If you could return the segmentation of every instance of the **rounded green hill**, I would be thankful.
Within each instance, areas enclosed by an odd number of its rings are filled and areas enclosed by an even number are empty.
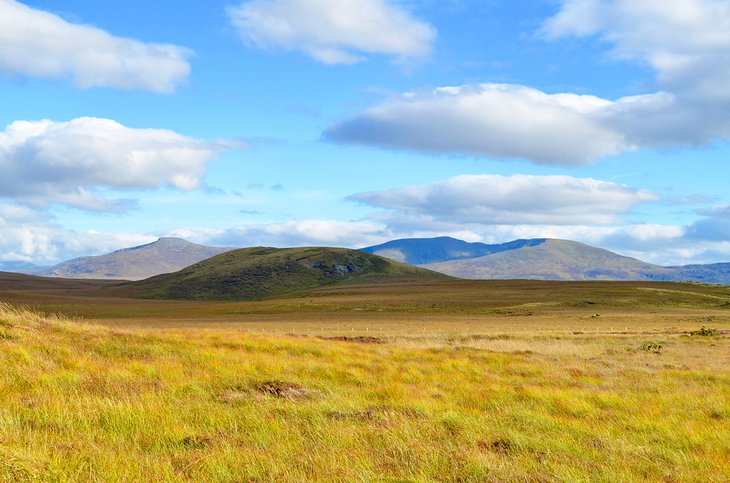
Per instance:
[[[149,298],[210,300],[256,300],[296,294],[323,286],[349,283],[356,284],[413,281],[444,280],[450,277],[432,271],[407,265],[357,250],[315,247],[282,249],[257,247],[230,251],[190,266],[178,272],[156,276],[142,281],[125,284],[124,290],[132,295]]]

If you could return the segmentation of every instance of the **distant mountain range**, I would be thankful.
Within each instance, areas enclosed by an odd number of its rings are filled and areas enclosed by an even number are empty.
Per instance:
[[[440,281],[450,279],[445,275],[356,250],[318,247],[281,249],[258,247],[233,250],[195,264],[175,273],[159,275],[145,280],[127,283],[117,288],[122,294],[134,297],[170,299],[219,300],[255,300],[299,294],[308,290],[331,285],[381,283],[411,281]]]
[[[364,248],[360,251],[455,277],[473,279],[603,280],[650,281],[689,281],[730,285],[730,263],[662,267],[620,255],[610,251],[567,240],[545,239],[516,240],[501,244],[471,243],[448,237],[394,240],[380,245]],[[162,238],[154,243],[120,250],[104,255],[78,258],[50,267],[34,267],[28,264],[10,262],[0,266],[1,270],[53,277],[88,279],[129,280],[136,281],[163,274],[171,274],[235,249],[194,244],[179,238]],[[258,269],[276,266],[272,258]],[[209,263],[221,263],[225,258],[215,258]],[[279,280],[285,285],[283,272],[279,271]],[[248,250],[278,250],[257,248]]]
[[[649,264],[633,258],[622,256],[610,251],[567,240],[545,239],[516,240],[508,243],[492,245],[480,243],[469,243],[448,237],[425,239],[401,239],[362,249],[364,251],[461,278],[474,279],[528,279],[551,280],[621,280],[644,281],[690,281],[730,285],[730,263],[668,267]]]
[[[164,237],[153,243],[119,250],[103,255],[78,258],[67,261],[51,267],[27,270],[17,270],[23,272],[41,276],[90,279],[142,280],[159,274],[175,272],[200,261],[230,250],[232,248],[213,247],[195,244],[179,238]]]

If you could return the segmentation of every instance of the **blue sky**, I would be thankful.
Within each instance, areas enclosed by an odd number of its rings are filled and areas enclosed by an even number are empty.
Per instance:
[[[0,0],[0,263],[16,261],[49,264],[80,255],[96,254],[172,235],[203,243],[230,246],[328,245],[358,247],[402,237],[445,235],[494,243],[520,238],[551,237],[573,239],[665,265],[730,261],[730,196],[727,189],[730,117],[730,5],[720,0],[536,0],[514,1],[456,0],[270,0],[189,2]]]

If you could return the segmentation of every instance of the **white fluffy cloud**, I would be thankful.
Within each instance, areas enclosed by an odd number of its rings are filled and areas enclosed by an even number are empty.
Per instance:
[[[730,138],[730,5],[724,0],[690,0],[676,1],[648,0],[639,2],[626,0],[566,0],[560,12],[545,23],[542,31],[549,38],[598,36],[612,46],[611,56],[648,65],[656,71],[658,85],[664,92],[671,93],[672,101],[653,110],[635,112],[630,110],[619,113],[614,124],[625,133],[628,141],[647,146],[699,145]]]
[[[587,178],[578,178],[566,176],[496,175],[462,175],[432,184],[357,194],[350,197],[352,200],[393,211],[381,218],[389,221],[394,228],[423,226],[491,225],[549,224],[554,225],[591,225],[616,223],[621,221],[621,216],[631,210],[636,204],[659,200],[656,195],[648,191],[633,189],[619,184]]]
[[[336,125],[325,133],[325,137],[335,141],[427,152],[455,153],[497,158],[522,158],[541,164],[580,165],[629,150],[686,145],[699,145],[730,139],[730,5],[724,0],[689,0],[678,2],[659,0],[566,0],[558,14],[545,23],[541,31],[546,38],[598,35],[613,47],[612,54],[626,60],[649,64],[656,72],[661,91],[613,100],[567,93],[550,94],[521,85],[487,84],[439,88],[429,92],[409,93],[389,99]]]
[[[368,54],[383,54],[403,58],[423,57],[430,52],[435,33],[431,26],[413,18],[405,11],[388,0],[252,0],[228,9],[230,20],[238,30],[242,39],[258,47],[291,51],[299,50],[321,62],[329,64],[347,64],[363,61]]]
[[[131,39],[116,37],[99,28],[71,23],[53,14],[31,8],[14,0],[0,0],[0,73],[46,78],[70,78],[80,87],[104,86],[125,89],[142,89],[164,93],[170,92],[189,75],[190,66],[186,59],[192,53],[183,47],[167,44],[145,43]]]
[[[59,203],[93,211],[119,211],[129,205],[129,200],[112,200],[103,196],[98,188],[130,189],[135,188],[153,188],[165,185],[184,190],[198,188],[208,163],[223,147],[210,142],[189,138],[168,130],[128,128],[112,120],[93,118],[79,118],[67,122],[41,121],[17,121],[9,125],[0,135],[0,197],[14,199],[35,207],[43,207],[51,203]]]
[[[580,165],[599,158],[638,147],[620,127],[619,119],[640,111],[648,112],[672,103],[671,97],[662,94],[623,98],[617,101],[610,101],[593,96],[570,94],[549,94],[523,86],[506,84],[481,84],[440,88],[424,93],[410,93],[390,99],[334,127],[325,133],[325,137],[340,142],[349,142],[430,152],[458,153],[497,158],[526,158],[541,164]]]
[[[620,58],[645,62],[657,71],[659,83],[665,88],[692,97],[730,99],[730,4],[725,0],[683,0],[679,1],[653,0],[568,0],[563,3],[561,11],[545,23],[542,31],[550,38],[569,36],[583,37],[596,34],[613,46],[612,54]]]

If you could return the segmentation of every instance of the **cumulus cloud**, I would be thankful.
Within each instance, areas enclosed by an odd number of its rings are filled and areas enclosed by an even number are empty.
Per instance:
[[[403,59],[423,57],[429,54],[436,31],[429,25],[415,19],[407,12],[389,0],[252,0],[228,9],[229,18],[244,41],[262,48],[290,51],[299,50],[321,62],[329,64],[351,64],[364,60],[368,54],[384,54]]]
[[[102,86],[125,89],[142,89],[163,93],[170,92],[189,75],[190,66],[186,59],[192,53],[188,49],[170,44],[144,43],[136,40],[114,36],[98,28],[69,22],[53,14],[28,7],[14,0],[0,0],[0,73],[45,78],[70,78],[80,87]]]
[[[568,36],[582,37],[596,35],[613,45],[612,54],[618,58],[641,61],[648,64],[657,72],[659,84],[673,91],[703,99],[716,98],[727,100],[730,96],[730,6],[725,0],[684,0],[680,1],[646,0],[639,2],[628,0],[566,0],[558,14],[548,20],[543,27],[543,33],[549,38],[558,38]]]
[[[324,137],[332,141],[433,153],[451,153],[503,159],[510,158],[526,159],[538,164],[572,166],[587,165],[601,158],[643,148],[668,147],[679,145],[695,145],[730,136],[730,117],[716,115],[719,105],[707,111],[697,105],[682,104],[675,95],[664,92],[626,97],[613,101],[593,96],[566,93],[550,94],[524,86],[507,84],[482,84],[439,88],[429,92],[411,93],[388,99],[379,104],[337,124],[324,133]]]
[[[523,158],[541,164],[580,165],[629,150],[706,144],[730,138],[730,5],[720,0],[688,0],[684,2],[612,0],[570,0],[564,2],[561,11],[545,23],[541,31],[546,38],[599,36],[612,46],[611,55],[648,65],[656,71],[660,91],[612,100],[591,96],[566,93],[550,94],[521,85],[487,84],[444,87],[427,92],[407,93],[384,101],[335,125],[324,136],[335,141],[427,152],[463,154],[494,158]]]
[[[9,223],[22,221],[27,222],[35,222],[47,220],[47,214],[39,212],[30,208],[10,203],[4,203],[0,202],[0,227],[6,226]]]
[[[634,2],[626,0],[565,0],[560,12],[545,23],[541,32],[548,38],[597,36],[612,46],[610,52],[614,57],[646,64],[656,71],[658,86],[671,94],[674,101],[658,108],[653,116],[646,116],[641,113],[624,112],[617,120],[627,134],[634,137],[634,141],[652,146],[691,145],[705,144],[720,139],[730,139],[730,28],[730,6],[725,0],[687,0],[680,2],[653,0]]]
[[[384,190],[353,195],[349,199],[393,211],[381,217],[398,228],[405,224],[411,227],[420,226],[488,225],[550,224],[555,225],[586,224],[591,225],[616,223],[638,203],[657,201],[658,197],[651,192],[633,189],[619,184],[587,178],[577,178],[568,176],[494,175],[462,175],[432,184]]]
[[[339,124],[325,132],[325,137],[335,141],[406,149],[425,152],[458,153],[497,158],[525,158],[541,164],[582,165],[598,158],[637,148],[641,140],[629,135],[622,127],[640,112],[651,114],[672,103],[671,96],[660,94],[630,97],[612,101],[588,95],[564,94],[549,94],[523,86],[507,84],[482,84],[439,88],[429,92],[409,93],[390,99]]]
[[[184,136],[168,130],[128,128],[112,120],[86,117],[65,122],[43,121],[17,121],[9,125],[0,135],[0,197],[13,199],[34,207],[44,207],[51,203],[58,203],[94,211],[119,211],[128,208],[133,201],[106,198],[99,188],[125,189],[158,187],[164,185],[183,190],[189,190],[199,187],[207,165],[225,146]]]

